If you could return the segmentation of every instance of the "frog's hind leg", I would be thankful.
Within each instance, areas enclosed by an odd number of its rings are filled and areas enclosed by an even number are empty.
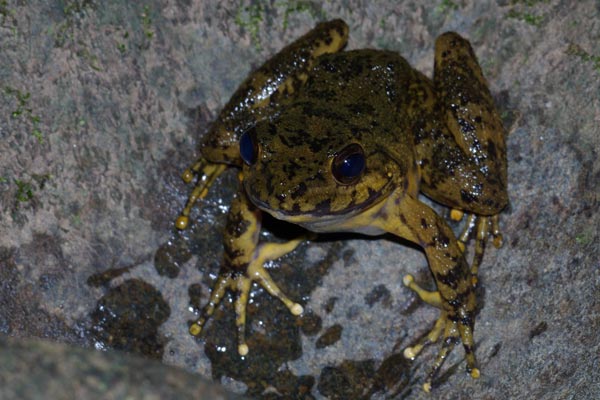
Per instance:
[[[426,110],[424,130],[428,140],[417,141],[416,148],[422,167],[421,189],[427,196],[440,203],[468,214],[468,218],[465,229],[459,237],[459,246],[464,249],[471,233],[475,233],[475,249],[471,269],[473,274],[477,273],[487,242],[491,237],[496,246],[502,242],[498,229],[498,215],[508,203],[505,132],[479,64],[469,42],[453,32],[442,34],[437,40],[434,71],[434,84],[424,89],[435,91],[425,98],[436,98]]]
[[[430,390],[432,382],[448,355],[459,340],[463,343],[468,371],[474,379],[479,376],[474,350],[474,340],[473,336],[475,312],[477,307],[475,292],[472,284],[470,268],[464,258],[464,251],[460,249],[456,237],[444,219],[438,215],[428,206],[402,191],[398,191],[388,201],[382,211],[387,217],[375,222],[384,230],[416,243],[423,247],[429,263],[431,272],[435,281],[437,290],[428,292],[416,284],[413,277],[408,274],[402,281],[425,302],[439,309],[440,314],[433,329],[415,345],[406,349],[404,355],[412,360],[429,343],[441,341],[439,352],[423,387],[426,391]]]

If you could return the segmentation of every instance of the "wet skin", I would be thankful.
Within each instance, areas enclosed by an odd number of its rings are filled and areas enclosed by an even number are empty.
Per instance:
[[[455,33],[445,33],[436,40],[434,78],[430,79],[412,68],[398,53],[368,49],[343,52],[349,29],[341,19],[318,24],[314,29],[278,53],[246,79],[227,104],[203,140],[200,159],[182,175],[187,183],[197,175],[199,180],[176,224],[180,230],[188,226],[188,215],[195,202],[205,196],[214,179],[228,167],[240,168],[240,189],[232,201],[224,237],[224,256],[221,271],[200,318],[190,326],[190,333],[198,335],[227,290],[235,291],[239,354],[248,354],[244,333],[247,301],[252,282],[258,282],[272,295],[282,300],[294,315],[302,314],[303,308],[283,294],[263,267],[265,262],[281,257],[307,238],[301,237],[286,243],[259,243],[262,212],[302,226],[312,232],[356,232],[372,235],[390,233],[418,244],[425,252],[438,290],[431,292],[421,289],[408,274],[403,282],[425,301],[441,310],[433,330],[417,344],[404,350],[405,357],[413,359],[425,345],[442,338],[439,353],[423,386],[426,391],[448,354],[459,340],[464,347],[468,373],[478,378],[473,337],[477,272],[488,238],[499,248],[502,239],[498,229],[498,215],[507,204],[505,132],[470,43]],[[467,215],[466,229],[457,238],[443,218],[418,199],[419,192],[452,209],[452,216]],[[465,241],[475,232],[475,254],[470,266],[464,256]]]

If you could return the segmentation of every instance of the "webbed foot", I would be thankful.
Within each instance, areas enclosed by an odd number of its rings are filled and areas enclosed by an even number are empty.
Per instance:
[[[189,332],[194,336],[198,336],[202,331],[203,327],[225,295],[227,289],[237,294],[235,302],[236,322],[238,337],[238,353],[243,356],[248,354],[249,350],[245,337],[246,310],[252,283],[257,282],[271,295],[281,300],[291,313],[296,316],[302,314],[303,310],[302,306],[288,298],[273,280],[268,272],[263,266],[265,262],[276,259],[294,250],[306,237],[305,236],[283,243],[265,243],[257,246],[251,261],[244,272],[223,268],[218,277],[212,289],[210,299],[203,309],[200,317],[190,325]]]
[[[473,378],[479,378],[480,372],[476,365],[476,361],[474,353],[473,326],[471,316],[463,310],[458,309],[458,312],[446,310],[445,302],[438,291],[429,291],[425,290],[415,283],[412,275],[406,275],[403,280],[403,283],[412,290],[425,302],[440,309],[440,315],[431,331],[416,344],[405,349],[403,353],[406,358],[414,360],[424,347],[428,345],[437,342],[442,336],[441,347],[423,386],[423,391],[430,392],[433,380],[439,371],[447,357],[453,349],[457,342],[462,341],[465,351],[467,366],[467,370]]]

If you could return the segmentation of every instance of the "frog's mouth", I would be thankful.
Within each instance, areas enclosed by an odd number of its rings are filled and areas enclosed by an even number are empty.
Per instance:
[[[359,203],[355,203],[340,210],[331,210],[331,204],[328,200],[317,204],[310,210],[302,210],[300,206],[284,209],[260,199],[253,191],[251,187],[246,187],[246,192],[253,203],[263,211],[268,213],[277,219],[296,224],[314,232],[356,232],[374,235],[384,233],[380,230],[372,227],[371,221],[376,218],[384,199],[389,197],[389,190],[393,183],[390,179],[379,191],[371,193],[367,199]]]

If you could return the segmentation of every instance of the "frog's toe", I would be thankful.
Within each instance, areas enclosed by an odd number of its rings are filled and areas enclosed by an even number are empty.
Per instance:
[[[471,265],[472,283],[474,287],[477,283],[477,275],[479,267],[483,258],[487,242],[491,236],[492,243],[496,248],[500,248],[503,243],[503,238],[499,228],[498,214],[491,216],[483,216],[475,214],[468,214],[467,222],[458,238],[459,248],[464,252],[468,243],[470,238],[475,235],[474,253]]]
[[[476,365],[472,344],[472,331],[461,329],[461,323],[450,319],[446,311],[442,311],[432,330],[415,345],[411,347],[407,347],[404,352],[404,356],[412,360],[416,357],[425,346],[436,342],[441,338],[441,346],[423,386],[424,391],[429,392],[432,387],[432,383],[448,356],[452,351],[457,343],[462,340],[466,352],[467,370],[470,374],[472,378],[479,378],[480,372]]]
[[[442,301],[440,293],[437,291],[429,291],[422,288],[414,281],[414,277],[410,274],[406,274],[403,279],[403,284],[408,287],[413,291],[425,302],[433,306],[438,308],[442,308]]]
[[[202,158],[200,158],[190,167],[183,172],[182,177],[185,183],[190,183],[197,174],[199,178],[196,185],[189,196],[186,204],[180,215],[177,219],[175,225],[177,229],[181,230],[186,229],[189,221],[189,215],[195,203],[206,196],[210,187],[214,181],[227,167],[225,164],[217,164],[208,162]]]
[[[230,287],[233,279],[229,274],[221,273],[217,279],[212,289],[210,298],[208,302],[202,310],[199,318],[190,324],[189,331],[192,336],[196,336],[200,335],[206,322],[213,314],[215,309],[221,301],[228,287]]]

